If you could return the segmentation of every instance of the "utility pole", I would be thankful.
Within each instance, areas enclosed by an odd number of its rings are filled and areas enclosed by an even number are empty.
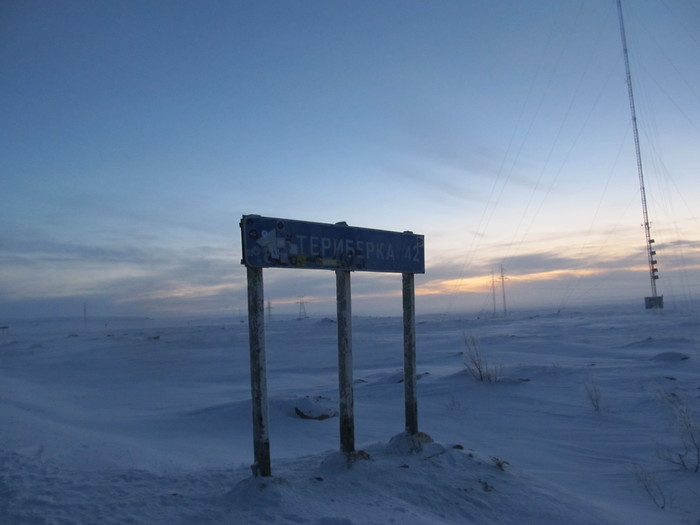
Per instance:
[[[308,316],[306,312],[303,296],[300,296],[298,301],[299,307],[298,319],[304,319],[308,318]]]
[[[502,292],[503,304],[503,314],[505,318],[507,315],[506,301],[505,286],[505,279],[503,266],[501,263],[500,268],[500,276]]]
[[[492,267],[491,276],[491,287],[492,295],[493,309],[493,313],[492,317],[495,318],[496,316],[496,293],[495,276],[493,268]]]

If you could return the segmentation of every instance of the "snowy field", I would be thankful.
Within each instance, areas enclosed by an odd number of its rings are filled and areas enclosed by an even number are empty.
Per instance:
[[[640,525],[700,524],[700,472],[696,472],[700,442],[700,317],[675,311],[607,309],[546,315],[512,314],[508,320],[451,315],[419,317],[417,326],[419,426],[433,440],[412,454],[403,436],[402,331],[400,318],[354,318],[355,444],[368,455],[349,466],[338,450],[336,323],[331,318],[273,319],[266,323],[273,478],[251,478],[252,448],[247,325],[243,319],[207,320],[90,319],[85,329],[82,319],[12,322],[0,339],[0,525],[144,523],[181,524],[300,524],[323,525],[409,524]],[[464,362],[467,349],[478,350],[493,381],[477,381]]]

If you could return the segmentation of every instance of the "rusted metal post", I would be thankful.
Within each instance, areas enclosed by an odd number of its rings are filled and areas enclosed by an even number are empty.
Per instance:
[[[247,267],[248,291],[248,314],[251,384],[254,458],[255,462],[251,467],[254,475],[267,477],[271,476],[271,468],[269,434],[265,344],[264,321],[263,274],[262,268]]]
[[[405,431],[412,436],[418,433],[417,398],[417,392],[415,324],[415,298],[414,273],[402,273],[403,291],[403,318],[404,340],[404,379],[405,401]]]
[[[354,404],[352,358],[351,309],[351,282],[350,271],[336,269],[337,305],[338,346],[339,380],[339,418],[341,451],[347,454],[355,451],[354,434]]]

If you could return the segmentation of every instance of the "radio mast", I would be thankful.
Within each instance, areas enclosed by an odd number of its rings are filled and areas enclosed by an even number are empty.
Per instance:
[[[652,296],[645,298],[645,309],[663,308],[663,297],[657,294],[656,280],[658,279],[658,270],[656,267],[657,262],[653,257],[657,254],[653,248],[654,239],[651,236],[651,230],[646,197],[646,193],[643,174],[643,169],[633,90],[629,61],[627,44],[622,9],[621,0],[617,0],[617,5],[626,76],[634,139],[639,182],[643,216],[643,225],[645,233],[646,243],[646,247]]]

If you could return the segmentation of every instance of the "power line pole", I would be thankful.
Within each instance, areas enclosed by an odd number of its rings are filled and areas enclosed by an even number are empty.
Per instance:
[[[306,311],[303,296],[300,296],[298,301],[299,307],[298,319],[304,319],[308,318],[307,312]]]
[[[496,316],[496,293],[495,276],[493,268],[492,267],[491,276],[491,288],[492,294],[493,312],[492,317],[495,318]]]
[[[503,306],[503,314],[505,318],[507,315],[506,299],[505,286],[505,279],[503,266],[501,263],[500,268],[500,276],[502,292]]]

